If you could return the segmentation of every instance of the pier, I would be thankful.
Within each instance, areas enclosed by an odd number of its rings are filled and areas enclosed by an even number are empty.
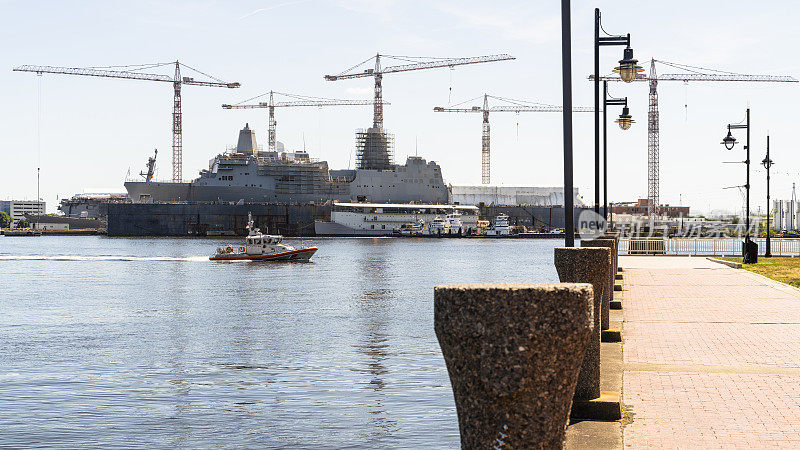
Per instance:
[[[796,349],[800,329],[800,290],[747,271],[736,269],[701,258],[682,258],[639,256],[621,256],[620,262],[625,268],[623,304],[624,308],[623,384],[624,402],[632,421],[624,427],[624,446],[635,448],[687,445],[699,448],[772,446],[786,448],[800,446],[800,433],[795,424],[800,412],[797,387],[800,383],[800,352]]]

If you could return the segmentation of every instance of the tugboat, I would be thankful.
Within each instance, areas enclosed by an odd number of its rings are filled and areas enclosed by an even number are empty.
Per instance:
[[[283,236],[261,234],[259,229],[254,227],[254,223],[251,214],[248,214],[248,227],[249,233],[247,237],[245,246],[236,246],[230,245],[218,247],[215,255],[208,258],[213,261],[245,260],[256,261],[297,261],[307,262],[318,249],[317,247],[309,247],[296,249],[289,245],[282,243]]]
[[[509,225],[509,216],[502,213],[495,218],[494,225],[486,231],[486,236],[509,236],[511,233],[511,228]]]
[[[447,235],[450,231],[449,224],[448,220],[437,215],[427,227],[423,231],[423,235],[436,236]]]

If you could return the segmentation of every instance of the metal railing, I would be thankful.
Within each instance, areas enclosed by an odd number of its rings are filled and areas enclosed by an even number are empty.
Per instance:
[[[650,238],[646,239],[622,238],[619,244],[619,254],[624,255],[647,254],[707,256],[739,256],[742,252],[742,238],[678,238],[658,239]],[[771,255],[776,256],[800,256],[800,238],[771,238]],[[763,255],[766,245],[766,238],[752,238],[758,245],[758,255]]]

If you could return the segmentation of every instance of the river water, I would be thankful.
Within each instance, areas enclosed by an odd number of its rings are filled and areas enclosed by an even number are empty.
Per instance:
[[[288,240],[294,245],[317,245],[320,249],[310,263],[212,262],[206,258],[224,239],[137,239],[67,236],[63,237],[0,237],[0,447],[132,447],[451,448],[459,446],[457,419],[447,372],[433,329],[433,286],[440,284],[475,282],[553,282],[558,280],[552,262],[553,248],[563,242],[554,240],[404,239],[336,239]]]

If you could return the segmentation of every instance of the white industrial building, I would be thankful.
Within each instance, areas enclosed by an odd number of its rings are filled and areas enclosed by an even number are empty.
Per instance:
[[[790,231],[800,229],[800,201],[782,200],[774,200],[772,212],[773,217],[771,226],[774,230],[781,231]]]
[[[450,195],[450,202],[465,205],[508,206],[540,206],[544,207],[564,205],[564,191],[562,187],[537,187],[515,186],[489,186],[485,185],[473,186],[451,186],[449,187]],[[578,189],[574,187],[573,194],[574,207],[585,207],[588,206],[579,194]]]

